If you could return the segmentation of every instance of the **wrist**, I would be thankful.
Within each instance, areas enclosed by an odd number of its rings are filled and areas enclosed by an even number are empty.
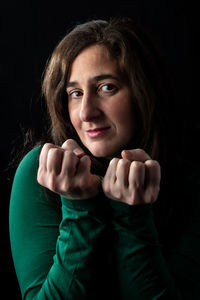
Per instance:
[[[144,204],[130,205],[124,202],[117,201],[109,198],[108,200],[111,211],[112,216],[114,217],[131,216],[135,218],[146,215],[147,214],[152,214],[152,204]]]

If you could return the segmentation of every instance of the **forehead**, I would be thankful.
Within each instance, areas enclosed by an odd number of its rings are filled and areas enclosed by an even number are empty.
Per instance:
[[[112,57],[105,45],[99,45],[95,44],[88,47],[81,51],[77,57],[76,57],[71,66],[71,68],[69,74],[69,80],[75,80],[78,78],[76,77],[85,76],[97,76],[100,74],[108,73],[112,73],[117,74],[119,70],[118,65],[118,63],[116,59]]]

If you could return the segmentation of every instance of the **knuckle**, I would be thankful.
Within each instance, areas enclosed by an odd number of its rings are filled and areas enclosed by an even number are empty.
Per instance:
[[[64,155],[70,157],[68,158],[73,158],[74,157],[75,159],[75,153],[74,155],[73,151],[68,149],[69,150],[66,150],[64,151]]]
[[[136,169],[143,169],[144,165],[142,162],[137,161],[133,161],[131,164],[132,167]]]
[[[62,145],[62,149],[63,148],[67,149],[72,150],[76,147],[78,146],[78,145],[75,140],[71,139],[67,139]]]
[[[154,160],[147,160],[145,163],[147,166],[155,168],[160,168],[160,163],[159,165],[158,161]]]
[[[115,198],[119,200],[122,200],[123,198],[123,194],[121,190],[119,189],[115,189],[113,192],[114,199]]]
[[[118,158],[114,158],[110,161],[110,165],[114,165],[118,163],[120,159]]]
[[[55,147],[55,145],[51,143],[45,143],[42,149],[43,150],[48,150]]]
[[[80,176],[78,182],[76,182],[76,186],[82,188],[86,189],[90,187],[90,182],[89,182],[87,177],[85,176]]]
[[[50,156],[54,156],[57,152],[58,154],[58,149],[54,148],[50,148],[48,151],[48,155]]]
[[[71,145],[70,144],[71,139],[69,139],[65,141],[62,145],[62,147],[67,148]]]
[[[68,146],[71,145],[77,144],[74,139],[68,139],[67,138],[66,143]]]
[[[73,190],[72,185],[68,185],[70,184],[66,181],[62,183],[60,188],[61,190],[61,192],[66,193],[67,192],[71,192]]]
[[[122,166],[126,166],[130,164],[130,161],[127,159],[119,159],[119,160],[118,164]]]
[[[145,165],[151,174],[157,174],[157,177],[160,177],[161,175],[161,168],[159,163],[157,162],[159,161],[153,160],[149,160],[145,162]]]

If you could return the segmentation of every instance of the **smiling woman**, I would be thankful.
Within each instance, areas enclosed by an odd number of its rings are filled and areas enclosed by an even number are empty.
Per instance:
[[[93,45],[83,50],[76,58],[72,64],[69,76],[69,83],[67,84],[68,102],[68,109],[71,122],[84,146],[96,157],[110,157],[117,154],[127,146],[133,137],[135,125],[134,124],[134,113],[132,97],[129,86],[120,77],[119,67],[117,61],[111,57],[105,46],[99,45]]]
[[[118,19],[109,21],[95,20],[77,26],[63,38],[54,51],[46,69],[43,84],[43,91],[47,104],[51,121],[51,144],[46,142],[34,148],[24,157],[17,170],[13,184],[10,208],[10,236],[14,263],[23,299],[51,300],[72,299],[101,299],[106,298],[123,300],[136,299],[200,299],[200,240],[200,221],[199,191],[195,181],[199,179],[198,175],[192,175],[170,150],[167,107],[168,96],[167,89],[168,85],[162,65],[149,37],[131,20]],[[184,185],[184,194],[180,191]]]

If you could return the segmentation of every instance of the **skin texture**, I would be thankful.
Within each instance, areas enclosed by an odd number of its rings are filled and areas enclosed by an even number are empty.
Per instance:
[[[73,62],[66,90],[68,94],[68,108],[71,121],[82,142],[90,151],[95,157],[107,157],[111,160],[102,183],[99,177],[90,172],[91,163],[90,159],[73,139],[69,139],[60,147],[48,143],[44,145],[40,155],[38,174],[37,178],[39,183],[54,192],[60,194],[69,199],[82,199],[94,197],[102,187],[105,194],[111,199],[133,205],[151,203],[156,201],[159,191],[161,175],[159,163],[151,159],[147,153],[141,149],[123,150],[133,137],[136,125],[134,121],[134,110],[131,98],[131,93],[128,87],[123,81],[119,74],[117,63],[110,55],[104,46],[92,45],[81,52]],[[121,159],[114,157],[121,152]]]

